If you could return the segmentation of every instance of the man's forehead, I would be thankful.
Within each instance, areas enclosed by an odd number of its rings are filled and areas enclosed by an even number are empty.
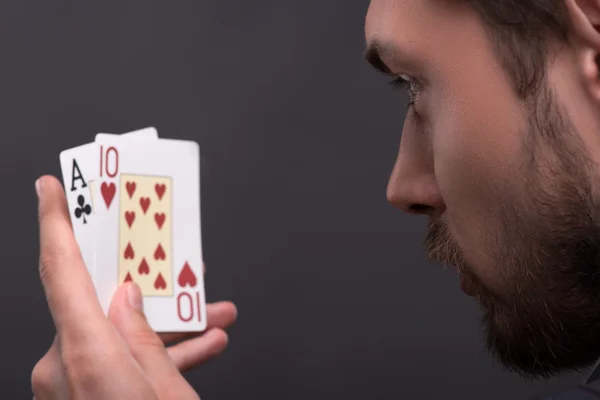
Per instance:
[[[390,31],[393,31],[392,27],[397,23],[401,22],[402,14],[407,13],[414,12],[415,0],[372,0],[370,3],[365,22],[365,33],[368,41],[376,36],[389,36]],[[421,0],[425,2],[430,0]]]
[[[440,57],[457,46],[463,44],[465,40],[471,40],[474,35],[481,35],[483,31],[478,14],[465,1],[449,0],[371,0],[365,23],[365,35],[368,50],[377,49],[377,54],[388,60],[398,58],[404,61],[416,60],[422,62],[433,57]]]
[[[365,22],[365,33],[367,42],[375,37],[387,42],[395,36],[426,36],[436,31],[444,29],[444,21],[448,22],[464,17],[467,9],[471,15],[475,15],[465,1],[449,0],[371,0]]]
[[[367,48],[366,55],[369,62],[379,70],[388,70],[385,66],[387,61],[396,65],[409,63],[415,65],[413,56],[419,53],[418,48],[422,45],[424,37],[427,36],[427,26],[428,22],[427,5],[431,0],[371,0],[365,23],[365,31]]]

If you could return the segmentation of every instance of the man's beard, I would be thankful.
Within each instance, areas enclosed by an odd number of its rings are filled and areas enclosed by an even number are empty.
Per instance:
[[[512,177],[516,181],[503,183],[505,197],[500,197],[491,211],[492,219],[488,232],[480,232],[487,238],[485,250],[494,262],[495,275],[502,284],[503,293],[491,293],[473,273],[442,218],[430,220],[425,243],[428,259],[454,266],[474,289],[483,313],[482,322],[487,350],[508,369],[530,379],[547,378],[561,372],[579,371],[593,363],[600,355],[600,219],[597,189],[593,189],[592,182],[600,184],[582,141],[546,87],[531,104],[529,132],[524,136],[519,172]]]

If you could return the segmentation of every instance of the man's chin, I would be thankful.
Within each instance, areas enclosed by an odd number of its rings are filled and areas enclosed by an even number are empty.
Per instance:
[[[472,281],[465,276],[464,274],[460,273],[459,274],[459,278],[461,290],[467,295],[473,297],[474,297],[478,294],[477,293]]]
[[[540,307],[532,307],[529,313],[504,304],[489,298],[485,297],[479,300],[483,314],[480,321],[483,329],[486,349],[493,358],[508,371],[516,373],[526,380],[532,381],[550,378],[564,373],[581,372],[597,360],[598,352],[594,350],[593,343],[590,338],[595,335],[592,331],[589,337],[572,335],[573,328],[569,329],[572,325],[564,320],[565,332],[556,332],[543,315],[536,313],[532,310],[541,311]]]

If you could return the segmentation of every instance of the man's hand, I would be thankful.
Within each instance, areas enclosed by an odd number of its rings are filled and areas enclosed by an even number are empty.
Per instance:
[[[223,330],[235,322],[237,311],[232,303],[224,302],[207,305],[208,329],[200,336],[183,333],[157,335],[148,324],[143,314],[142,297],[138,287],[132,283],[122,285],[115,294],[107,319],[100,306],[91,279],[85,267],[72,231],[65,198],[61,184],[54,177],[42,177],[36,185],[39,198],[40,244],[40,275],[57,333],[55,340],[48,352],[36,365],[32,374],[32,387],[36,400],[77,399],[157,399],[199,399],[198,395],[180,373],[220,354],[227,346],[227,335]],[[164,346],[174,342],[181,342],[170,347]]]

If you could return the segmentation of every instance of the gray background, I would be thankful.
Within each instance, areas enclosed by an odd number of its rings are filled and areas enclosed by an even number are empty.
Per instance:
[[[578,383],[580,377],[573,376],[549,383],[530,384],[500,370],[482,351],[475,303],[461,293],[453,275],[425,262],[420,248],[426,219],[401,215],[386,203],[385,188],[396,155],[406,100],[363,62],[363,24],[368,1],[279,0],[191,1],[126,0],[96,1],[3,0],[0,4],[0,127],[3,237],[2,254],[2,375],[1,398],[30,398],[30,369],[51,343],[53,329],[37,274],[38,252],[34,180],[43,173],[59,174],[58,152],[93,140],[95,132],[122,132],[153,125],[163,137],[193,139],[200,143],[202,154],[202,219],[208,300],[232,299],[241,313],[225,355],[187,375],[204,399],[369,399],[459,397],[466,399],[521,399],[561,390]]]

